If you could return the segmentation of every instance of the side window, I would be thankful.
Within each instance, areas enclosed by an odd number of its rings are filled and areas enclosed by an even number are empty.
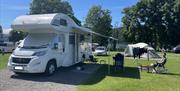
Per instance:
[[[60,20],[56,19],[52,22],[52,25],[59,26],[60,24],[59,25],[59,21]]]
[[[62,42],[61,36],[58,37],[58,42]]]
[[[52,21],[52,25],[58,26],[62,25],[63,26],[67,26],[67,21],[64,19],[59,19],[61,20],[57,19],[54,19],[53,23]]]
[[[1,44],[0,45],[1,46],[7,46],[7,44],[3,43]]]
[[[74,46],[75,42],[75,35],[69,35],[69,44],[73,44]]]
[[[64,19],[60,19],[60,25],[67,26],[67,21]]]

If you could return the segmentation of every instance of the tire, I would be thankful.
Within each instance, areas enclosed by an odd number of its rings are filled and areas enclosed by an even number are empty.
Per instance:
[[[57,68],[56,63],[53,61],[49,61],[46,67],[45,74],[46,76],[50,76],[54,74]]]

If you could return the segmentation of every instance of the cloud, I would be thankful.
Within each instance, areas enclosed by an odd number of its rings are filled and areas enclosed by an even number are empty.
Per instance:
[[[12,29],[10,28],[6,29],[3,29],[3,34],[9,34]]]

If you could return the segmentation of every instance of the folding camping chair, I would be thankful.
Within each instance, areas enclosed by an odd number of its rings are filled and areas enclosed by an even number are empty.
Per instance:
[[[167,71],[166,67],[165,69],[165,64],[167,63],[167,59],[163,59],[165,60],[161,63],[157,63],[155,66],[157,67],[154,67],[156,73],[162,73]]]

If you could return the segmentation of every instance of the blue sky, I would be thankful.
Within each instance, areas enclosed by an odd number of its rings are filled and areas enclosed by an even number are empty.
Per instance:
[[[76,17],[82,21],[84,21],[89,9],[94,5],[101,5],[103,9],[109,9],[111,11],[112,21],[112,25],[115,25],[113,24],[118,23],[119,25],[123,24],[121,22],[122,15],[123,16],[122,12],[123,8],[136,4],[138,0],[65,0],[68,1],[71,5],[72,7]],[[27,14],[29,11],[29,7],[32,0],[0,0],[0,24],[2,25],[3,29],[7,29],[11,27],[10,26],[13,20],[18,16]]]

